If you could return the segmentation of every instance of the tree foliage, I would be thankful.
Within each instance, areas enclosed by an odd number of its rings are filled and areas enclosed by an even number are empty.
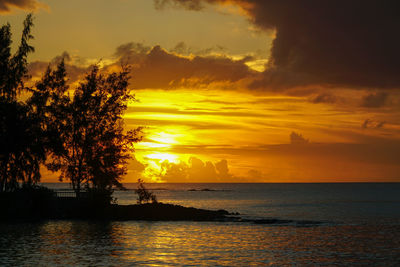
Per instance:
[[[68,179],[75,190],[79,193],[82,187],[103,190],[110,190],[113,186],[122,188],[120,180],[127,172],[127,160],[131,158],[134,143],[140,141],[140,128],[125,132],[122,116],[127,107],[127,103],[135,98],[128,89],[128,71],[124,70],[119,73],[113,73],[106,75],[99,73],[98,67],[94,66],[92,70],[72,93],[68,93],[64,63],[62,61],[55,71],[49,69],[41,81],[37,84],[32,97],[32,104],[45,119],[45,126],[49,136],[57,136],[48,140],[51,148],[51,156],[52,160],[48,165],[49,169],[61,172],[60,180]]]
[[[44,162],[45,158],[45,151],[41,141],[42,131],[39,125],[40,119],[33,113],[27,105],[16,101],[7,101],[3,98],[0,98],[0,145],[1,149],[0,154],[0,192],[5,191],[12,191],[19,187],[19,183],[27,183],[32,184],[37,183],[40,179],[40,164]]]
[[[32,14],[29,14],[24,21],[24,26],[21,39],[20,44],[16,52],[12,57],[11,52],[11,46],[12,42],[11,35],[11,27],[9,23],[0,28],[0,96],[10,101],[15,100],[18,93],[25,88],[24,87],[23,78],[27,77],[27,55],[35,50],[28,42],[34,37],[31,34],[31,29],[33,25],[33,18]]]
[[[11,56],[11,28],[8,23],[0,28],[0,192],[8,191],[12,191],[19,187],[19,183],[26,183],[31,184],[40,181],[40,164],[44,162],[45,158],[45,151],[41,141],[42,134],[40,124],[40,117],[32,110],[30,106],[23,102],[17,101],[17,96],[21,91],[25,90],[23,79],[27,77],[27,55],[35,50],[27,42],[34,37],[30,34],[33,24],[32,19],[32,15],[28,15],[24,22],[24,27],[20,44],[15,54]]]
[[[124,132],[123,114],[129,102],[135,99],[128,87],[129,69],[124,68],[120,73],[102,74],[97,66],[93,67],[82,82],[75,88],[69,89],[64,62],[60,63],[55,70],[48,68],[41,79],[34,87],[26,88],[23,81],[27,76],[27,55],[35,50],[29,43],[31,39],[32,15],[28,15],[25,21],[20,44],[13,56],[11,52],[11,33],[9,23],[0,28],[0,192],[15,190],[21,184],[36,184],[40,179],[40,167],[44,162],[51,171],[60,171],[60,181],[68,179],[78,194],[82,188],[110,193],[113,187],[123,188],[120,180],[127,172],[127,162],[132,155],[134,143],[140,141],[141,128]],[[25,102],[17,101],[17,96],[22,90],[30,94]]]

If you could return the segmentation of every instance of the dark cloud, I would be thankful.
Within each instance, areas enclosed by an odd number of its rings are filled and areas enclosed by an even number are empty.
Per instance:
[[[383,106],[387,103],[388,95],[386,92],[375,92],[377,93],[372,93],[367,95],[364,97],[363,97],[361,105],[362,107],[373,108],[378,108]]]
[[[154,0],[154,4],[157,10],[158,9],[162,9],[166,7],[167,6],[179,7],[183,7],[192,10],[200,10],[203,8],[202,1],[200,0],[178,0],[174,1],[164,0]]]
[[[101,69],[106,72],[112,72],[118,70],[123,66],[130,66],[132,72],[131,77],[130,85],[132,89],[147,89],[151,88],[160,89],[193,88],[205,88],[214,83],[219,84],[219,89],[229,85],[231,89],[235,83],[250,79],[258,73],[249,68],[245,63],[253,59],[250,57],[245,57],[239,60],[235,60],[227,56],[207,55],[197,55],[185,56],[168,51],[158,46],[151,47],[140,43],[130,42],[117,47],[114,54],[115,62],[105,66]],[[41,61],[37,61],[30,63],[28,67],[30,74],[34,77],[40,77],[49,65],[53,67],[64,59],[68,76],[70,82],[74,82],[78,80],[88,71],[91,66],[85,59],[71,56],[68,52],[63,52],[61,55],[57,56],[49,62]],[[184,49],[185,45],[183,43],[174,48],[176,51]]]
[[[68,52],[63,52],[62,54],[53,58],[50,62],[42,61],[34,61],[28,65],[28,71],[30,75],[34,77],[39,78],[43,76],[48,66],[54,68],[63,60],[64,60],[67,73],[68,82],[72,83],[77,81],[81,79],[85,73],[89,70],[90,67],[86,67],[80,66],[82,63],[85,64],[84,60],[82,58],[80,64],[76,64],[76,63]]]
[[[205,87],[210,84],[216,82],[229,82],[233,83],[251,77],[255,72],[249,69],[245,62],[250,59],[246,58],[239,60],[234,60],[228,57],[222,56],[204,56],[184,57],[167,51],[159,46],[155,46],[151,48],[132,43],[118,47],[115,55],[119,57],[119,61],[117,65],[121,63],[131,65],[133,78],[131,82],[133,88],[139,89],[146,88],[164,88],[162,89],[185,87]],[[179,45],[178,50],[183,48]]]
[[[35,0],[0,0],[0,13],[10,13],[12,8],[16,8],[26,10],[33,11],[39,9],[37,8],[45,7],[45,5]]]
[[[171,50],[171,52],[175,52],[179,54],[183,54],[188,52],[188,48],[185,42],[181,41],[182,42],[177,43],[175,47]]]
[[[310,99],[312,103],[334,103],[338,101],[337,97],[329,93],[321,93],[319,94],[314,96]]]
[[[362,123],[361,127],[364,129],[368,128],[368,123],[369,125],[370,121],[371,120],[367,119]]]
[[[67,63],[71,62],[72,59],[68,52],[64,51],[61,55],[57,56],[52,59],[51,64],[57,65],[63,61],[63,59],[65,63]]]
[[[398,32],[400,25],[400,16],[398,16],[398,1],[360,0],[349,1],[345,0],[330,1],[312,0],[289,0],[285,1],[277,0],[155,0],[156,8],[163,8],[167,6],[178,6],[193,10],[201,10],[204,3],[214,4],[229,3],[239,5],[248,15],[250,20],[261,29],[272,30],[276,32],[272,45],[269,64],[263,78],[253,84],[253,89],[262,89],[280,86],[285,87],[298,86],[310,84],[323,84],[353,87],[365,87],[396,88],[400,86],[400,51],[400,36]]]
[[[128,42],[130,43],[123,44],[117,47],[115,53],[113,54],[117,57],[120,57],[129,56],[133,54],[145,54],[149,51],[151,47],[147,46],[142,43],[134,42]]]
[[[367,119],[362,123],[361,128],[365,129],[369,128],[378,129],[384,128],[383,127],[386,123],[386,121],[376,121],[369,119]]]
[[[376,123],[375,128],[379,129],[382,128],[383,128],[383,127],[386,123],[386,121],[380,121],[382,122],[377,122],[377,125]]]
[[[185,42],[181,41],[182,42],[179,42],[171,49],[168,51],[173,52],[182,55],[188,55],[193,54],[199,56],[208,56],[213,53],[220,53],[226,51],[226,48],[222,46],[218,45],[215,46],[202,49],[198,49],[188,46]]]
[[[292,132],[290,135],[290,143],[295,145],[302,144],[308,144],[309,142],[309,140],[304,138],[305,137],[301,136],[303,135],[295,132]]]

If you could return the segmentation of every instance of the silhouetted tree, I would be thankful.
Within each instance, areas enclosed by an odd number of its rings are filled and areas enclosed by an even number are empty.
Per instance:
[[[128,82],[129,78],[127,69],[119,73],[114,73],[104,76],[100,74],[96,66],[87,76],[86,80],[75,92],[73,104],[75,112],[84,112],[84,121],[80,115],[77,123],[83,125],[84,133],[84,138],[83,153],[88,165],[89,180],[93,187],[102,190],[109,189],[113,186],[122,188],[120,181],[121,177],[127,173],[127,160],[130,159],[133,151],[133,144],[140,140],[139,134],[141,130],[140,128],[129,131],[124,134],[123,121],[122,116],[127,107],[129,101],[134,100],[134,96],[128,89]]]
[[[32,14],[29,14],[24,21],[24,27],[20,43],[16,53],[11,57],[11,27],[9,23],[0,28],[0,96],[10,101],[16,99],[17,93],[24,89],[23,78],[27,77],[27,55],[35,50],[34,48],[28,44],[28,41],[34,37],[31,34],[31,29],[33,25],[33,19]]]
[[[0,191],[12,191],[18,188],[19,182],[31,184],[37,183],[40,179],[40,164],[44,162],[45,158],[45,151],[41,141],[42,132],[39,123],[41,119],[34,115],[27,105],[14,101],[4,101],[4,98],[0,98],[0,145],[1,149],[0,154]]]
[[[99,191],[111,192],[113,186],[123,188],[120,179],[127,171],[127,162],[133,151],[133,143],[140,141],[140,128],[125,132],[122,116],[129,101],[134,100],[134,96],[128,89],[129,71],[124,68],[120,73],[100,74],[96,65],[78,87],[71,91],[68,87],[64,62],[60,63],[55,70],[48,68],[41,80],[33,88],[25,88],[23,80],[27,77],[27,55],[35,50],[27,43],[31,39],[32,15],[28,15],[25,21],[20,45],[15,55],[11,56],[11,33],[9,24],[0,27],[0,191],[11,191],[18,187],[20,183],[33,184],[40,180],[40,165],[46,161],[46,155],[50,156],[46,166],[53,171],[61,171],[60,180],[69,179],[78,196],[82,186]],[[31,95],[25,103],[17,101],[17,94],[23,90],[29,91]]]
[[[54,72],[49,68],[41,81],[37,84],[32,99],[32,103],[38,103],[35,110],[44,114],[46,131],[51,135],[56,135],[56,138],[48,139],[50,145],[52,162],[48,164],[49,169],[61,172],[60,180],[69,179],[74,190],[79,194],[82,188],[92,188],[102,191],[110,191],[113,186],[121,188],[120,178],[127,173],[127,162],[133,151],[133,143],[140,141],[140,127],[124,133],[122,116],[127,107],[127,103],[135,98],[128,89],[128,70],[123,70],[122,72],[105,75],[100,74],[97,66],[93,67],[92,71],[88,73],[84,80],[75,90],[72,97],[68,92],[64,63],[62,61]]]
[[[25,89],[23,79],[27,77],[27,55],[34,50],[27,42],[34,37],[30,34],[32,24],[32,15],[28,15],[24,23],[24,27],[20,44],[15,55],[11,56],[11,39],[10,24],[5,25],[0,28],[0,192],[8,191],[12,191],[19,187],[19,183],[32,184],[38,182],[40,178],[40,165],[45,159],[45,152],[41,142],[41,138],[42,134],[40,124],[40,117],[25,103],[17,101],[17,94]]]
[[[49,66],[41,80],[36,83],[35,87],[31,88],[32,95],[27,102],[36,116],[40,118],[40,126],[43,132],[41,138],[47,153],[51,155],[53,159],[64,152],[63,139],[64,135],[69,131],[70,127],[67,116],[70,114],[70,104],[71,100],[68,89],[65,66],[63,60],[54,71]]]

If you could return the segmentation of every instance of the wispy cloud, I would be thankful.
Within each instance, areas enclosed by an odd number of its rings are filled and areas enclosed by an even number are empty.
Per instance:
[[[30,11],[35,11],[41,9],[46,9],[50,8],[47,5],[36,0],[0,0],[0,13],[11,13],[15,8]]]

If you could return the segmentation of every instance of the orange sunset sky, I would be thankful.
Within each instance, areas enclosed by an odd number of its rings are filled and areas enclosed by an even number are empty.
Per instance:
[[[29,69],[33,81],[40,79],[48,64],[56,65],[63,57],[66,62],[69,81],[73,88],[93,64],[98,63],[104,72],[118,70],[122,64],[130,64],[132,68],[130,86],[135,92],[138,101],[130,104],[125,116],[126,129],[144,126],[144,140],[136,146],[135,158],[131,162],[124,182],[135,182],[139,177],[149,182],[400,182],[400,37],[398,33],[400,18],[392,5],[395,1],[348,1],[198,0],[39,0],[0,0],[0,23],[11,23],[16,47],[22,28],[22,23],[27,13],[34,12],[33,44],[35,51],[29,58]],[[58,176],[45,171],[43,182],[56,181]]]

